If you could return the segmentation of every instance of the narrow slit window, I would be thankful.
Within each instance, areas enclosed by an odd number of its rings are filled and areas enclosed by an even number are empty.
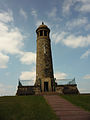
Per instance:
[[[39,36],[39,32],[38,31],[37,36]]]
[[[47,36],[47,32],[48,31],[44,30],[44,36]]]
[[[43,36],[43,31],[41,29],[40,34],[40,36]]]

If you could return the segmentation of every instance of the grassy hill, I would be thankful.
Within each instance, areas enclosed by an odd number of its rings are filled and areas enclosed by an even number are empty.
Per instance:
[[[61,96],[69,101],[74,104],[88,111],[90,111],[90,95],[61,95]]]
[[[46,103],[45,99],[41,96],[12,96],[10,97],[0,97],[0,120],[58,120],[56,116],[52,110],[51,110],[50,106]]]

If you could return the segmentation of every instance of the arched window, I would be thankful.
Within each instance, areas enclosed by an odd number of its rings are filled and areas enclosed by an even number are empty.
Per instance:
[[[43,36],[43,32],[44,31],[40,30],[40,36]]]
[[[48,31],[44,30],[44,36],[47,36],[47,32]]]

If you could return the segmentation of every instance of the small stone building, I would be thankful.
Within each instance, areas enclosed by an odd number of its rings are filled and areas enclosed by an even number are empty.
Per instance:
[[[67,94],[71,93],[75,94],[79,93],[77,89],[77,85],[76,84],[70,85],[72,84],[64,85],[57,85],[57,84],[54,77],[53,68],[52,56],[51,47],[50,33],[50,29],[42,22],[42,25],[39,26],[36,31],[37,37],[37,46],[36,63],[36,81],[34,86],[24,86],[20,84],[22,83],[19,83],[17,93],[17,95],[21,95],[36,94],[47,93],[45,92],[52,93],[50,92],[55,93],[55,92],[63,94],[63,93]]]

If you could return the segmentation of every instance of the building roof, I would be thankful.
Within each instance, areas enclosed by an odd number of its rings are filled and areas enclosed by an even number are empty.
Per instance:
[[[45,23],[43,21],[42,24],[38,27],[36,31],[40,29],[48,29],[50,32],[50,30],[47,25],[43,24]]]

